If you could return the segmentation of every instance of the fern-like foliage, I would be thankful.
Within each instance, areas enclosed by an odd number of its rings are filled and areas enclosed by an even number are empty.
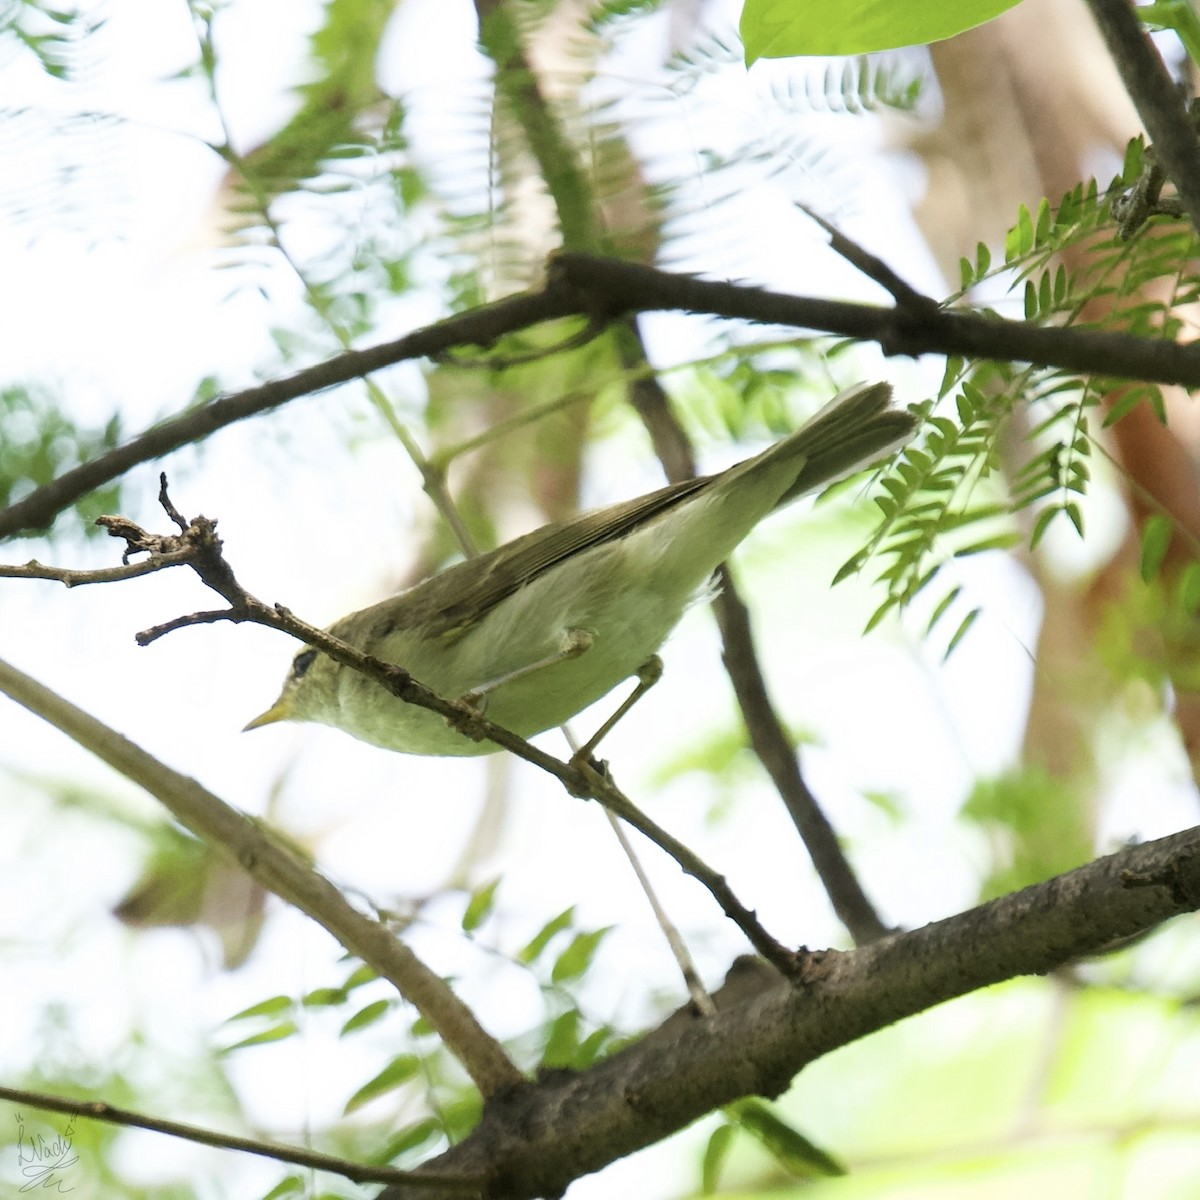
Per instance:
[[[31,0],[0,0],[0,54],[15,46],[31,56],[46,74],[58,80],[68,80],[75,72],[75,47],[94,32],[99,23],[93,18],[83,13],[50,7]]]
[[[1157,385],[1102,378],[1059,369],[949,359],[937,400],[924,406],[923,432],[882,482],[880,526],[871,544],[842,566],[840,580],[874,560],[884,563],[878,577],[888,593],[871,619],[872,625],[931,586],[948,560],[1019,544],[1026,539],[1016,515],[1028,512],[1029,544],[1035,548],[1055,519],[1065,518],[1081,537],[1085,529],[1082,502],[1090,482],[1095,429],[1118,421],[1140,403],[1147,403],[1165,421],[1164,399]],[[1136,139],[1130,146],[1123,171],[1102,193],[1094,181],[1076,186],[1056,207],[1044,200],[1032,211],[1022,205],[1007,237],[1003,262],[994,263],[989,249],[980,243],[974,260],[961,260],[961,289],[946,303],[965,303],[973,289],[1001,282],[1021,299],[1024,318],[1033,322],[1126,330],[1146,336],[1176,338],[1183,329],[1180,307],[1196,302],[1200,290],[1194,266],[1199,249],[1194,232],[1180,223],[1152,226],[1130,241],[1120,237],[1112,207],[1138,177],[1143,145]],[[1022,458],[1002,476],[998,449],[1003,427],[1018,408],[1029,417]],[[960,589],[952,588],[934,604],[930,629],[955,607]],[[953,650],[979,613],[970,611],[948,640]],[[1070,270],[1062,260],[1065,250],[1083,266]]]

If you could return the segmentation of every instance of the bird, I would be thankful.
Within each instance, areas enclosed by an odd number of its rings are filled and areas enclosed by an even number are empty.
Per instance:
[[[916,428],[915,416],[892,406],[889,384],[861,383],[842,391],[802,426],[764,451],[715,474],[690,479],[532,531],[479,556],[457,563],[404,591],[332,623],[326,632],[375,657],[403,667],[416,679],[447,699],[461,698],[493,722],[527,738],[564,723],[628,679],[639,678],[639,694],[657,678],[657,652],[691,604],[712,594],[711,576],[762,519],[785,504],[874,463],[909,441]],[[465,756],[495,752],[499,746],[467,737],[439,714],[395,697],[374,680],[309,646],[297,652],[277,701],[244,728],[251,729],[282,721],[318,722],[341,729],[364,742],[393,751],[418,755]]]

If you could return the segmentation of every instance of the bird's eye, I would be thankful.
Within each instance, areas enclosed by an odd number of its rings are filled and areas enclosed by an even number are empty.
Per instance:
[[[298,654],[294,660],[292,670],[292,677],[296,679],[302,678],[315,660],[317,655],[317,650],[309,648]]]

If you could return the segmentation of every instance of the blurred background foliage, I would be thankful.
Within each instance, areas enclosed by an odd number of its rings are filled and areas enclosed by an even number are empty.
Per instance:
[[[1197,292],[1193,232],[1172,224],[1119,239],[1110,208],[1142,166],[1132,117],[1078,2],[1028,0],[999,21],[920,51],[823,63],[760,87],[752,120],[720,126],[721,82],[744,72],[729,10],[707,5],[567,0],[478,5],[480,48],[471,71],[407,89],[413,58],[440,62],[439,15],[418,26],[391,0],[332,0],[305,8],[282,113],[248,117],[225,97],[226,61],[260,52],[235,40],[240,3],[186,5],[188,41],[172,28],[174,68],[163,128],[204,155],[212,202],[193,219],[221,304],[256,298],[266,337],[243,364],[205,346],[196,369],[133,403],[73,360],[72,327],[47,312],[62,358],[37,377],[0,378],[0,506],[118,444],[129,431],[221,393],[535,284],[551,251],[563,244],[682,269],[766,279],[801,200],[837,217],[915,209],[901,256],[945,275],[944,296],[1047,322],[1185,335]],[[1171,391],[1013,365],[947,361],[900,391],[924,387],[924,432],[867,517],[846,503],[818,508],[808,551],[832,579],[840,561],[872,586],[859,625],[905,610],[940,658],[968,640],[988,604],[958,570],[977,555],[1002,556],[1035,592],[1042,615],[1035,642],[1008,650],[1029,660],[1020,744],[1001,769],[977,773],[957,795],[957,834],[933,847],[933,875],[970,876],[968,904],[1065,871],[1120,841],[1193,819],[1200,711],[1194,666],[1199,429]],[[54,958],[85,966],[92,941],[137,961],[180,937],[203,947],[207,975],[246,979],[255,1000],[179,1020],[131,994],[111,1033],[97,1012],[32,999],[18,1026],[29,1035],[5,1082],[306,1143],[354,1158],[411,1166],[466,1134],[479,1099],[431,1032],[361,965],[344,960],[305,988],[263,994],[264,978],[244,973],[279,950],[263,894],[132,796],[49,762],[36,769],[1,762],[25,919],[6,929],[3,951],[51,994]],[[778,1104],[736,1106],[680,1136],[643,1195],[998,1196],[1190,1196],[1200,1187],[1199,973],[1192,919],[1181,919],[1144,942],[1040,980],[1013,982],[941,1007],[817,1061]],[[646,452],[628,397],[655,372],[702,451],[783,434],[841,383],[881,369],[871,352],[822,338],[694,320],[676,343],[627,327],[571,349],[572,322],[343,389],[310,425],[277,418],[258,442],[264,462],[350,469],[381,446],[403,446],[429,494],[483,546],[566,514],[593,491],[590,466]],[[678,993],[624,981],[613,927],[569,908],[535,914],[507,897],[512,881],[486,872],[507,785],[490,778],[488,804],[445,885],[385,908],[395,926],[461,942],[478,992],[500,977],[521,996],[524,1027],[507,1040],[522,1067],[585,1067],[678,1004]],[[115,41],[131,29],[103,4],[64,10],[17,0],[0,8],[0,70],[36,86],[40,102],[4,107],[6,170],[0,200],[12,237],[30,246],[71,231],[81,250],[134,236],[138,172],[126,165],[133,120],[103,99],[121,68]],[[81,1163],[67,1178],[83,1196],[368,1195],[373,1190],[80,1121],[71,1135]],[[651,777],[656,791],[702,776],[706,820],[721,836],[741,836],[759,773],[732,714],[663,747]],[[880,887],[891,837],[923,837],[919,783],[860,794],[864,883]],[[248,1077],[287,1076],[280,1048],[297,1042],[333,1113],[281,1131]],[[28,545],[58,562],[82,554],[96,514],[146,507],[124,481],[88,497]],[[447,522],[426,521],[407,556],[384,554],[377,587],[401,587],[453,560],[459,548]],[[1124,775],[1150,760],[1160,764],[1143,793],[1172,780],[1182,801],[1131,807]],[[67,896],[54,881],[77,860],[105,864],[96,897]],[[742,199],[768,190],[780,226],[747,221]],[[205,478],[208,449],[172,461],[184,482]],[[24,1124],[51,1137],[66,1122],[23,1110]],[[608,1175],[578,1186],[602,1196],[625,1186]],[[3,1152],[0,1179],[16,1184],[16,1155]],[[295,835],[319,859],[323,831]],[[350,1044],[349,1071],[321,1071]],[[797,717],[796,743],[822,739]],[[904,167],[881,184],[878,159]]]

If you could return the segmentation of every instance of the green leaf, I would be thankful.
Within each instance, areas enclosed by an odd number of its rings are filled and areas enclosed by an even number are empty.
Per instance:
[[[381,1156],[381,1161],[390,1162],[405,1153],[419,1149],[441,1136],[443,1131],[440,1123],[436,1118],[426,1117],[401,1130],[387,1143]]]
[[[1143,135],[1138,135],[1129,142],[1126,149],[1122,173],[1122,179],[1128,185],[1133,185],[1141,173],[1144,159],[1145,145]]]
[[[497,878],[475,889],[472,893],[461,921],[461,926],[464,932],[470,932],[479,927],[489,916],[494,906],[495,895],[501,879]]]
[[[344,1036],[350,1033],[373,1024],[383,1018],[391,1010],[392,1002],[386,999],[382,999],[367,1005],[349,1017],[344,1023],[340,1031],[340,1036]]]
[[[1015,237],[1016,252],[1012,257],[1020,257],[1027,254],[1033,249],[1035,237],[1033,219],[1027,206],[1021,203],[1018,208],[1018,215],[1016,224],[1010,234]]]
[[[905,807],[901,799],[894,793],[875,791],[864,791],[862,797],[898,825],[905,815]]]
[[[719,1126],[711,1135],[706,1145],[702,1162],[702,1171],[701,1192],[706,1195],[712,1195],[719,1185],[722,1168],[730,1150],[736,1130],[734,1124],[726,1123]]]
[[[864,628],[864,634],[868,633],[878,626],[891,610],[897,605],[898,601],[896,597],[889,596],[875,611],[868,620]]]
[[[553,937],[572,925],[576,908],[572,906],[564,910],[544,925],[525,947],[519,951],[517,957],[519,961],[527,965],[532,963],[542,954]]]
[[[932,632],[933,628],[951,605],[960,595],[962,590],[961,586],[957,585],[938,603],[925,628],[927,633]]]
[[[285,1197],[294,1196],[303,1196],[307,1190],[307,1182],[304,1177],[297,1175],[289,1175],[263,1196],[261,1200],[281,1200]]]
[[[984,552],[996,550],[1008,550],[1024,541],[1023,535],[1015,531],[1009,531],[970,544],[954,552],[954,557],[961,558]]]
[[[558,1016],[551,1024],[542,1057],[542,1065],[548,1068],[576,1066],[576,1054],[579,1042],[580,1015],[577,1009],[572,1008]]]
[[[1054,309],[1052,288],[1051,274],[1047,271],[1042,273],[1038,286],[1038,312],[1044,316],[1051,314]]]
[[[323,1007],[340,1005],[347,1000],[347,994],[343,989],[328,987],[313,989],[303,997],[301,1002],[304,1007]]]
[[[283,995],[277,995],[240,1011],[226,1019],[226,1024],[245,1019],[264,1016],[274,1016],[291,1009],[294,1003],[291,997]]]
[[[1034,320],[1038,314],[1038,293],[1031,280],[1026,280],[1024,286],[1024,316],[1026,320]]]
[[[1043,245],[1049,240],[1053,221],[1053,215],[1047,198],[1043,197],[1039,199],[1035,224],[1034,245],[1039,246]]]
[[[347,1102],[343,1110],[343,1115],[348,1115],[369,1102],[401,1086],[416,1075],[420,1067],[420,1061],[415,1055],[405,1054],[394,1057],[386,1067],[355,1092]]]
[[[1200,610],[1200,563],[1190,562],[1182,573],[1179,584],[1179,601],[1185,612],[1194,617]]]
[[[1156,577],[1165,558],[1172,536],[1172,524],[1169,518],[1161,513],[1154,513],[1147,521],[1141,537],[1140,568],[1141,577],[1145,582],[1149,582]]]
[[[562,983],[579,977],[586,973],[603,938],[610,932],[612,927],[604,927],[597,930],[577,934],[570,944],[555,961],[551,974],[552,982]]]
[[[295,1022],[289,1020],[278,1024],[257,1034],[242,1040],[220,1050],[219,1054],[227,1054],[240,1049],[284,1040],[298,1032],[298,1028]]]
[[[359,965],[346,980],[343,987],[347,992],[374,981],[379,978],[378,972],[372,967],[365,963]]]
[[[948,659],[966,635],[981,613],[981,609],[977,607],[967,614],[952,637],[943,656],[943,663]]]
[[[833,1177],[847,1175],[847,1170],[843,1165],[779,1117],[762,1101],[747,1099],[725,1107],[725,1111],[737,1121],[740,1127],[761,1143],[782,1167],[798,1178]]]
[[[1045,509],[1040,513],[1035,523],[1030,539],[1030,548],[1035,549],[1049,525],[1061,510],[1057,505]]]
[[[1081,539],[1084,535],[1084,528],[1081,510],[1076,502],[1073,501],[1068,503],[1064,506],[1064,510],[1068,518],[1074,526]]]
[[[778,58],[805,55],[854,55],[942,40],[990,20],[1014,5],[1018,0],[807,0],[803,5],[791,0],[746,0],[739,25],[747,67],[760,58]]]

